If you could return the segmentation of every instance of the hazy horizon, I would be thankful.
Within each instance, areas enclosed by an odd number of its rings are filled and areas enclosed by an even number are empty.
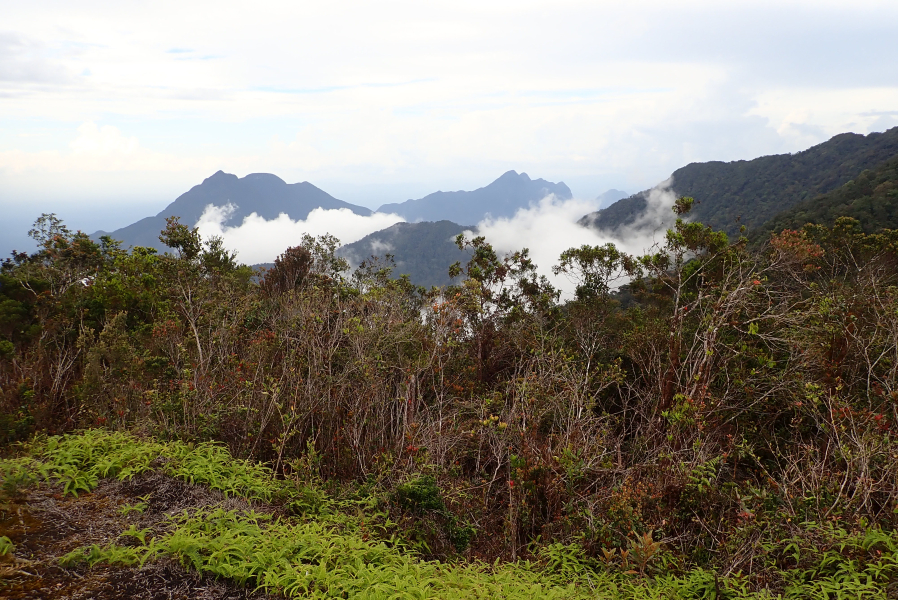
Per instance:
[[[4,249],[24,239],[29,224],[42,212],[55,212],[74,228],[112,230],[154,213],[219,169],[242,176],[252,172],[272,172],[289,183],[307,180],[341,200],[371,208],[444,190],[473,190],[511,169],[555,182],[564,181],[579,199],[591,199],[611,188],[633,191],[649,189],[689,162],[734,160],[802,150],[846,131],[864,134],[898,125],[898,47],[890,41],[898,19],[898,4],[874,0],[861,0],[848,7],[838,2],[659,2],[574,2],[331,3],[309,6],[278,1],[255,7],[217,2],[133,4],[86,2],[3,3],[0,43],[0,203],[6,217],[0,229]]]

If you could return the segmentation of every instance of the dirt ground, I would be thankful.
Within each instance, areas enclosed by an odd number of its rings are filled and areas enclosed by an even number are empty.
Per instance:
[[[8,536],[15,545],[14,557],[5,556],[0,563],[0,597],[11,600],[40,599],[104,600],[115,599],[165,600],[172,599],[264,600],[272,596],[199,575],[168,559],[160,559],[141,568],[103,565],[62,568],[57,561],[60,557],[80,547],[115,542],[124,546],[130,538],[119,538],[119,534],[133,524],[139,529],[150,528],[155,535],[169,527],[167,517],[191,508],[214,505],[230,509],[249,508],[243,500],[227,499],[221,494],[203,487],[190,485],[158,473],[151,473],[124,482],[104,480],[92,493],[63,498],[60,485],[41,485],[24,490],[12,498],[0,498],[0,536]],[[122,510],[125,505],[133,505],[146,502],[143,512]],[[274,508],[254,505],[256,511]]]

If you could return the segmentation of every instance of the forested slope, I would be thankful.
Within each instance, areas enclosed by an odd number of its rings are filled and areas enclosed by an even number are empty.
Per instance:
[[[388,254],[394,257],[395,264],[394,275],[408,275],[413,284],[426,287],[447,285],[452,282],[448,275],[449,267],[455,262],[467,260],[468,255],[457,247],[454,240],[459,233],[476,228],[463,226],[446,220],[434,222],[399,223],[369,235],[355,242],[343,246],[337,251],[338,255],[347,258],[354,265],[375,256],[383,258]]]
[[[833,225],[839,217],[849,217],[857,220],[864,231],[871,233],[884,229],[898,229],[898,155],[896,157],[872,169],[866,170],[838,189],[811,199],[804,200],[794,207],[783,211],[751,233],[751,238],[755,240],[764,240],[773,232],[778,232],[787,229],[799,229],[807,223]]]
[[[782,211],[840,187],[858,176],[862,171],[873,168],[898,155],[898,127],[885,132],[862,135],[851,133],[840,134],[823,143],[798,153],[767,156],[745,161],[692,163],[672,173],[672,188],[678,196],[692,196],[697,201],[691,218],[734,236],[743,224],[750,230],[763,224]],[[646,191],[620,201],[605,209],[584,217],[583,222],[602,229],[614,229],[633,221],[646,208]]]

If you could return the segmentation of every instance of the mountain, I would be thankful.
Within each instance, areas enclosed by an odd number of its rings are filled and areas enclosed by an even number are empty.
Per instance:
[[[801,202],[795,206],[780,213],[757,229],[751,232],[750,237],[753,241],[762,241],[768,238],[771,233],[789,229],[799,229],[807,223],[831,225],[840,217],[846,216],[857,219],[865,232],[872,233],[882,229],[898,229],[898,156],[870,170],[866,170],[839,188],[828,193]]]
[[[600,209],[605,208],[618,201],[619,200],[629,197],[630,193],[615,189],[610,189],[597,197],[596,199],[599,203]]]
[[[860,134],[844,133],[802,152],[767,156],[748,161],[692,163],[675,171],[672,176],[672,189],[677,195],[695,197],[696,204],[691,214],[692,218],[732,235],[737,235],[742,224],[750,230],[761,225],[783,210],[841,187],[867,169],[873,168],[898,154],[898,127],[882,133]],[[647,192],[642,192],[619,201],[607,208],[588,215],[580,222],[602,229],[614,229],[633,221],[647,206]]]
[[[359,215],[369,216],[372,211],[337,199],[308,182],[288,184],[275,175],[264,173],[250,174],[242,178],[219,171],[180,196],[157,215],[145,218],[130,225],[111,232],[98,231],[90,236],[96,239],[107,234],[115,239],[122,240],[124,246],[145,246],[165,250],[165,246],[158,240],[159,232],[165,228],[165,219],[170,216],[179,216],[184,224],[194,225],[208,205],[223,206],[230,203],[237,207],[225,223],[233,225],[241,224],[243,218],[254,212],[267,219],[274,219],[281,213],[286,213],[294,220],[303,220],[315,208],[335,209],[346,208]]]
[[[560,199],[568,199],[572,197],[571,190],[562,182],[554,183],[539,179],[533,180],[525,173],[518,173],[512,170],[507,172],[487,186],[473,191],[435,192],[420,199],[384,205],[379,208],[378,212],[398,214],[410,222],[447,220],[459,223],[478,223],[489,215],[495,218],[502,217],[512,217],[518,209],[525,208],[550,194],[554,194]]]
[[[446,220],[434,222],[399,223],[341,247],[337,253],[355,265],[373,255],[382,257],[387,254],[392,254],[397,265],[393,272],[395,276],[407,274],[414,284],[426,287],[448,285],[450,281],[448,274],[449,266],[457,261],[466,262],[470,254],[458,249],[454,242],[455,237],[460,233],[475,228],[462,226]]]
[[[648,197],[652,190],[646,190],[615,202],[607,207],[586,215],[577,222],[581,225],[598,229],[612,230],[635,223],[637,219],[647,214]],[[653,220],[653,227],[667,227],[671,224],[665,221],[663,217],[669,217],[671,223],[675,218],[671,211],[670,214],[660,215],[659,219]]]

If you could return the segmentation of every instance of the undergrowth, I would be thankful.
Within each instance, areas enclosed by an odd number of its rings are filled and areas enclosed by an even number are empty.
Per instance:
[[[201,573],[292,597],[317,598],[604,598],[608,599],[725,598],[898,598],[898,537],[874,527],[850,532],[832,525],[802,524],[803,535],[764,543],[763,553],[780,583],[775,589],[752,591],[746,578],[735,572],[726,576],[699,567],[684,571],[622,569],[639,565],[638,550],[615,558],[622,566],[589,557],[579,546],[557,543],[533,547],[529,560],[490,564],[477,561],[442,562],[425,560],[407,547],[376,500],[339,501],[312,487],[277,479],[268,467],[233,459],[226,449],[216,445],[144,440],[128,434],[93,430],[74,435],[38,439],[27,446],[25,456],[0,462],[5,489],[42,480],[59,481],[67,495],[90,492],[102,478],[126,479],[155,468],[175,477],[250,500],[275,501],[292,508],[296,516],[278,517],[255,510],[226,510],[221,507],[204,507],[172,516],[161,527],[140,529],[133,525],[122,532],[118,543],[80,548],[59,559],[63,567],[115,563],[137,568],[165,556]],[[140,513],[137,504],[122,514]],[[401,495],[408,504],[413,495]]]
[[[197,511],[174,518],[176,528],[168,535],[141,541],[141,546],[107,545],[79,549],[60,559],[63,566],[104,562],[135,566],[165,555],[177,559],[184,566],[214,576],[294,597],[371,599],[376,598],[509,598],[606,599],[759,597],[739,588],[738,581],[720,579],[700,569],[682,577],[669,576],[647,581],[593,568],[577,548],[556,544],[540,549],[537,560],[490,564],[478,562],[456,564],[422,560],[384,542],[363,539],[357,535],[336,532],[331,526],[316,522],[299,523],[276,519],[269,515],[216,508]],[[143,533],[129,531],[122,535],[137,537]]]
[[[270,501],[289,493],[291,486],[275,478],[272,471],[263,465],[233,458],[225,448],[212,442],[188,443],[179,441],[161,442],[139,439],[128,433],[92,429],[73,435],[37,438],[27,446],[29,456],[0,462],[0,470],[6,487],[26,484],[37,478],[54,479],[63,484],[63,495],[91,492],[97,485],[100,478],[130,479],[139,474],[156,468],[173,477],[192,484],[201,484],[220,491],[226,496],[237,496],[252,500]]]

